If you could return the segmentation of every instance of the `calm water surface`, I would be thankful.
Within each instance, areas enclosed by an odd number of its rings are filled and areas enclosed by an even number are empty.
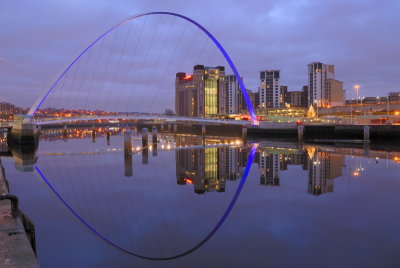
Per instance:
[[[122,135],[111,136],[109,146],[104,136],[98,135],[93,141],[90,131],[73,135],[81,138],[56,139],[57,135],[49,130],[40,142],[36,162],[37,171],[29,172],[30,167],[21,165],[30,161],[2,157],[2,162],[13,194],[19,196],[21,208],[35,223],[37,254],[41,267],[130,267],[134,266],[165,267],[242,267],[246,266],[267,267],[398,267],[400,263],[400,197],[399,154],[371,150],[366,157],[363,149],[346,149],[323,146],[305,146],[299,149],[296,145],[273,142],[260,142],[257,147],[232,139],[203,139],[195,136],[160,136],[157,148],[141,149],[141,137],[133,135],[133,155],[124,156]],[[131,255],[137,255],[148,258],[177,258],[170,260],[149,260]],[[246,168],[251,168],[247,178],[243,178]],[[248,162],[252,149],[254,154]]]

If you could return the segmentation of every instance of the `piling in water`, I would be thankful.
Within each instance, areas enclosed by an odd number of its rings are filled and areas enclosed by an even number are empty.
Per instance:
[[[95,143],[96,139],[96,134],[95,130],[92,130],[92,143]]]
[[[145,147],[142,151],[142,163],[144,164],[148,164],[148,147]]]
[[[147,128],[143,128],[142,131],[141,136],[142,134],[142,148],[144,149],[148,147],[148,130]]]
[[[157,145],[157,128],[158,127],[154,126],[152,128],[152,141],[153,147],[156,143]]]
[[[129,154],[132,154],[132,147],[131,132],[130,130],[126,130],[124,133],[124,154],[125,156]]]
[[[243,125],[245,126],[242,126],[242,137],[243,141],[246,141],[247,139],[247,126]]]
[[[365,141],[369,141],[370,139],[370,127],[368,126],[364,126],[363,129],[363,137]]]

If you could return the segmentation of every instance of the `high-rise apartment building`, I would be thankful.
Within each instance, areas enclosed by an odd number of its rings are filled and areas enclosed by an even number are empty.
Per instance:
[[[243,95],[242,93],[235,75],[226,75],[224,78],[224,83],[221,85],[219,93],[219,114],[237,114],[241,112],[243,107]]]
[[[282,107],[282,102],[283,102],[282,98],[280,82],[280,70],[266,70],[264,71],[260,71],[260,109],[267,108],[278,108]]]
[[[309,92],[308,97],[308,105],[316,105],[320,107],[326,107],[330,106],[329,102],[328,85],[328,79],[334,79],[334,65],[330,65],[324,64],[320,62],[315,62],[308,64],[308,88]]]
[[[215,115],[220,113],[220,107],[219,102],[221,90],[223,90],[225,70],[224,66],[210,67],[205,67],[202,65],[196,65],[192,75],[187,75],[184,73],[180,72],[176,74],[175,91],[175,108],[176,114],[180,116],[197,117],[212,117]]]

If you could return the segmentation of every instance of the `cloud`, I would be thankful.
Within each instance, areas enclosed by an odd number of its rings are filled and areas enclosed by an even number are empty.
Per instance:
[[[282,84],[288,85],[290,90],[299,90],[307,81],[307,64],[315,60],[336,65],[336,79],[344,81],[346,89],[350,89],[355,82],[363,85],[359,93],[363,96],[385,95],[390,91],[400,91],[400,67],[397,56],[400,39],[398,34],[400,3],[396,1],[294,1],[265,1],[257,0],[245,4],[241,1],[211,1],[191,2],[175,0],[166,2],[162,1],[70,1],[56,2],[47,0],[38,2],[22,1],[5,1],[0,10],[0,32],[2,39],[0,46],[1,56],[26,68],[13,68],[4,72],[4,60],[0,61],[0,90],[13,87],[13,93],[5,96],[7,100],[22,106],[30,106],[35,98],[62,69],[64,65],[70,62],[86,46],[107,29],[131,15],[148,11],[171,11],[183,14],[203,24],[223,44],[244,78],[247,87],[254,90],[258,87],[258,71],[265,69],[282,69]],[[153,44],[154,52],[165,47],[167,55],[176,45],[180,31],[177,27],[166,43]],[[198,51],[188,54],[187,65],[192,62],[206,60],[207,50],[202,54]],[[193,33],[186,32],[180,50],[187,51],[194,37]],[[203,36],[199,35],[194,47],[200,50]],[[167,25],[173,21],[163,18],[165,24],[160,29],[164,32],[168,31]],[[153,28],[149,27],[144,34],[149,42]],[[210,52],[211,58],[217,64],[221,57]],[[145,64],[151,66],[157,62],[156,57]],[[191,67],[184,64],[183,71],[190,71]],[[30,81],[29,89],[21,81]],[[178,69],[168,73],[173,81],[173,75]],[[163,82],[165,77],[153,78]],[[10,77],[16,80],[10,82]],[[175,91],[171,88],[171,95]]]

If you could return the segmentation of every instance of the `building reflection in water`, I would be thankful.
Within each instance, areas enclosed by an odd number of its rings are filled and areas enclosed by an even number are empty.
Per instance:
[[[171,135],[159,132],[159,145],[154,144],[149,148],[144,148],[140,151],[142,158],[142,164],[149,164],[149,150],[152,151],[152,156],[157,157],[158,146],[162,150],[176,148],[175,154],[176,160],[176,177],[178,185],[193,184],[194,192],[201,195],[207,192],[224,192],[227,186],[227,181],[233,181],[241,178],[246,162],[248,154],[248,148],[235,140],[224,138],[208,139],[204,140],[201,136],[189,135]],[[312,195],[320,195],[333,192],[334,188],[334,178],[342,176],[342,171],[347,153],[344,148],[336,149],[331,153],[318,146],[308,146],[302,150],[287,149],[278,144],[264,146],[260,144],[253,162],[259,166],[259,184],[266,186],[281,186],[281,172],[288,169],[288,165],[299,165],[308,175],[307,192]],[[94,128],[90,129],[76,129],[42,130],[41,139],[46,140],[71,139],[92,138],[95,142],[96,138],[105,136],[109,145],[110,135],[121,135],[126,128]],[[18,150],[14,150],[13,154],[16,166],[20,170],[31,171],[37,160],[34,151],[21,154]],[[125,176],[133,177],[132,156],[130,155],[124,158]],[[400,158],[397,154],[389,158],[400,163]],[[139,136],[136,128],[133,135]],[[344,153],[334,153],[338,150]],[[378,157],[368,156],[378,160]],[[358,173],[358,168],[353,175]],[[218,146],[223,144],[227,146]]]
[[[327,152],[317,152],[314,148],[310,154],[308,169],[308,192],[313,195],[320,195],[326,193],[333,192],[333,179],[342,176],[342,169],[344,166],[344,155],[334,154]]]
[[[237,147],[232,147],[225,146],[221,147],[191,148],[175,151],[176,160],[176,171],[177,185],[193,184],[195,193],[199,194],[203,194],[206,192],[225,192],[226,180],[235,180],[241,176],[246,162],[240,163],[240,155],[244,153],[244,157],[247,157],[247,151]],[[176,141],[177,146],[192,146],[204,142],[197,137],[183,136],[177,136]]]
[[[320,195],[326,193],[333,192],[333,179],[342,175],[342,169],[344,165],[345,156],[341,154],[337,154],[329,152],[318,151],[317,147],[309,147],[305,150],[293,150],[269,147],[260,147],[256,154],[254,161],[258,164],[260,177],[260,185],[271,186],[281,186],[280,182],[281,172],[288,169],[288,165],[300,165],[304,171],[308,173],[308,179],[307,192],[313,195]],[[241,177],[245,166],[248,152],[245,147],[222,147],[194,148],[176,151],[176,175],[178,185],[193,184],[195,193],[200,194],[213,191],[224,192],[226,187],[226,181],[231,180],[235,180]],[[177,144],[188,146],[197,143],[196,137],[181,137],[177,140]]]
[[[175,151],[176,163],[176,176],[178,185],[193,184],[195,194],[201,194],[208,192],[225,192],[226,182],[236,180],[241,177],[246,163],[248,151],[246,147],[224,139],[204,140],[201,136],[189,135],[168,135],[160,134],[160,141],[166,141],[166,147],[160,147],[170,149],[169,145],[175,143],[175,148],[180,148]],[[309,146],[304,150],[291,150],[266,146],[260,146],[253,161],[258,165],[260,177],[260,185],[269,186],[280,186],[281,172],[287,170],[289,165],[300,165],[308,174],[307,192],[313,195],[318,195],[333,192],[333,179],[342,175],[342,168],[344,164],[344,154],[319,151],[318,147]],[[117,135],[121,134],[124,130],[119,128],[110,130],[100,128],[89,130],[70,129],[67,138],[79,138],[90,137],[95,140],[97,135],[102,136]],[[133,177],[132,156],[130,155],[124,158],[125,168],[125,176]],[[65,139],[66,132],[49,130],[41,137],[45,139],[57,139],[62,135]],[[149,148],[142,148],[142,164],[149,164]],[[151,148],[153,158],[157,156],[157,144]],[[208,147],[209,145],[227,143],[231,146],[222,146]]]

